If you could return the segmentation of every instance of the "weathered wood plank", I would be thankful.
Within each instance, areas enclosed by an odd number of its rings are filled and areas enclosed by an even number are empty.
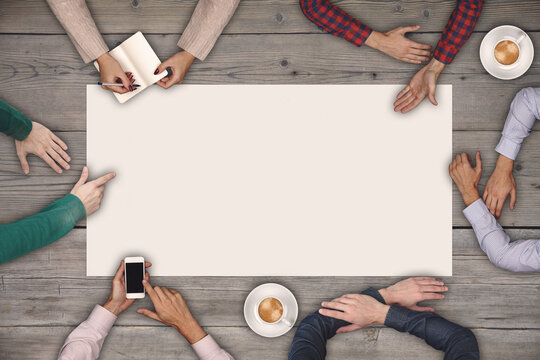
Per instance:
[[[128,1],[89,0],[88,4],[101,33],[132,33],[139,30],[145,33],[155,33],[180,34],[187,25],[197,0],[181,1],[138,0]],[[454,0],[400,1],[354,0],[333,1],[348,12],[368,25],[380,31],[385,31],[398,26],[420,24],[423,31],[442,31],[456,4]],[[296,0],[268,0],[263,2],[255,0],[242,0],[234,16],[224,32],[228,34],[259,33],[312,33],[319,32],[318,28],[304,17]],[[44,1],[34,0],[29,1],[3,0],[0,14],[0,33],[38,33],[57,34],[65,33]],[[535,16],[540,10],[540,4],[534,0],[512,1],[495,0],[487,2],[474,31],[487,31],[498,25],[514,23],[516,18],[520,19],[520,26],[527,30],[539,30],[539,25]]]
[[[327,37],[321,34],[300,34],[296,35],[239,35],[222,37],[206,61],[194,64],[186,78],[185,83],[222,84],[240,83],[307,84],[406,84],[418,67],[391,59],[367,48],[358,49],[335,37]],[[94,83],[99,80],[94,65],[84,65],[67,37],[62,35],[0,35],[0,56],[3,60],[0,66],[0,97],[18,108],[33,120],[49,124],[53,130],[85,130],[86,106],[85,84]],[[517,91],[525,86],[537,86],[540,72],[540,61],[536,60],[527,74],[517,80],[505,81],[494,79],[482,69],[477,53],[483,34],[474,34],[455,60],[441,76],[440,83],[454,85],[454,130],[497,130],[501,129],[511,101]],[[175,35],[152,35],[147,37],[162,60],[177,51]],[[438,34],[423,34],[413,38],[436,45]],[[111,45],[126,37],[115,35],[105,37]],[[536,47],[540,49],[540,33],[533,33],[532,37]],[[388,106],[392,106],[394,98],[388,98]]]
[[[63,196],[70,191],[79,176],[86,159],[86,132],[57,132],[59,136],[65,140],[69,147],[69,153],[72,158],[72,168],[61,175],[57,174],[42,161],[36,157],[30,157],[31,175],[27,176],[23,175],[20,169],[19,161],[16,155],[13,141],[5,136],[0,135],[0,204],[7,204],[0,207],[0,223],[7,223],[35,213],[55,199]],[[526,141],[517,160],[515,175],[518,186],[518,198],[516,210],[511,211],[506,207],[500,220],[502,226],[537,226],[540,212],[540,148],[539,134],[536,130]],[[453,131],[453,143],[454,153],[466,151],[473,155],[476,150],[482,151],[484,172],[479,187],[482,191],[493,169],[498,154],[493,150],[500,137],[499,131]],[[453,226],[470,226],[462,214],[463,204],[457,188],[453,186]],[[112,183],[107,191],[114,191],[114,184]],[[446,169],[447,164],[441,164],[442,168]],[[102,175],[90,173],[92,177]]]
[[[111,277],[85,277],[85,229],[75,229],[65,237],[51,245],[9,263],[1,265],[0,298],[0,324],[7,326],[75,325],[96,304],[105,301],[110,290]],[[444,301],[431,302],[441,314],[468,326],[496,328],[536,328],[540,317],[540,309],[535,305],[540,297],[540,279],[533,273],[515,274],[494,267],[478,247],[471,230],[454,230],[454,243],[459,245],[454,252],[453,269],[454,276],[443,278],[450,289]],[[297,296],[302,317],[314,310],[322,300],[333,298],[342,294],[361,290],[369,286],[380,288],[399,281],[399,277],[155,277],[153,283],[172,287],[181,291],[191,305],[193,311],[204,326],[242,326],[242,304],[249,291],[263,282],[279,282],[291,289]],[[150,323],[134,312],[127,312],[118,322],[123,325],[145,325]],[[509,233],[514,236],[539,236],[540,230],[516,230]],[[464,247],[471,256],[459,255]],[[146,298],[137,306],[149,306]]]
[[[379,359],[383,360],[406,359],[430,360],[435,359],[442,359],[442,352],[436,351],[419,338],[387,328],[370,328],[347,334],[340,334],[329,341],[327,360],[360,359]],[[104,345],[100,359],[190,359],[197,359],[186,341],[173,328],[153,327],[113,327]],[[0,327],[0,346],[4,360],[27,359],[51,359],[55,358],[66,337],[72,329],[71,327]],[[247,328],[227,327],[211,327],[206,329],[218,342],[238,360],[249,359],[285,360],[294,333],[294,329],[282,337],[271,339],[259,337]],[[523,360],[536,360],[540,354],[538,346],[540,339],[540,330],[509,330],[473,329],[479,343],[482,358],[493,360],[506,360],[512,358]]]

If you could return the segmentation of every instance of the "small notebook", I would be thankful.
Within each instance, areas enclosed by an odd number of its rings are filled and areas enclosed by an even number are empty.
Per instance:
[[[143,34],[139,31],[130,37],[118,46],[109,52],[112,57],[118,61],[124,71],[132,73],[136,84],[140,85],[137,90],[122,94],[114,93],[119,102],[123,103],[158,81],[167,75],[167,70],[155,76],[153,71],[162,63],[150,45],[147,41]],[[99,71],[98,62],[93,63]]]

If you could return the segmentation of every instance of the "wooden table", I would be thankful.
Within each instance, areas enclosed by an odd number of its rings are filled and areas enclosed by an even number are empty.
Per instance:
[[[22,175],[12,139],[0,135],[0,222],[7,223],[31,214],[70,191],[85,163],[86,147],[85,84],[96,83],[98,76],[92,64],[85,65],[43,0],[3,0],[0,5],[0,97],[21,110],[30,118],[47,126],[68,143],[73,169],[59,176],[33,156],[30,162],[31,176]],[[386,57],[366,47],[356,48],[345,41],[322,32],[302,15],[297,0],[244,0],[211,54],[204,63],[196,62],[185,79],[186,83],[218,84],[235,83],[306,84],[406,84],[418,68]],[[85,277],[85,247],[86,221],[82,222],[64,238],[49,246],[0,267],[0,359],[53,359],[68,333],[86,317],[96,303],[102,304],[109,294],[111,277]],[[451,287],[446,299],[435,304],[437,311],[444,316],[472,329],[477,336],[484,359],[540,359],[540,276],[533,274],[515,274],[495,268],[480,249],[469,225],[462,215],[463,203],[454,187],[453,276],[443,279]],[[496,154],[494,150],[512,98],[522,87],[539,85],[540,65],[538,58],[525,76],[513,81],[496,80],[484,71],[478,57],[478,48],[485,33],[497,25],[516,24],[529,33],[540,52],[540,2],[536,0],[489,0],[471,38],[440,78],[440,83],[453,85],[453,152],[481,150],[484,160],[483,187],[494,165]],[[396,282],[399,278],[377,277],[271,278],[170,277],[154,279],[154,283],[176,288],[184,294],[193,312],[207,331],[238,359],[285,359],[294,331],[277,339],[261,338],[249,330],[242,317],[243,301],[251,289],[261,283],[271,281],[282,283],[294,292],[299,302],[301,318],[316,308],[321,300],[362,289],[369,285],[380,287]],[[177,51],[176,43],[197,1],[121,0],[88,0],[91,12],[110,47],[140,29],[163,60]],[[188,345],[174,330],[136,314],[135,306],[122,314],[109,336],[102,351],[102,359],[195,359]],[[452,0],[409,1],[341,0],[338,4],[378,30],[387,30],[400,25],[420,24],[423,28],[411,38],[435,45],[456,2]],[[335,337],[330,343],[328,359],[435,359],[443,356],[415,337],[382,326]],[[512,213],[507,208],[500,220],[512,238],[540,238],[540,140],[537,125],[518,158],[515,173],[518,189],[517,209]],[[149,306],[146,299],[137,306]],[[275,114],[280,117],[280,108],[276,106]],[[385,241],[383,230],[379,241]]]

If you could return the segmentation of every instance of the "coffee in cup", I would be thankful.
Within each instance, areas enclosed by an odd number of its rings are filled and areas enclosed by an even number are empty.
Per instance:
[[[283,315],[284,310],[281,301],[273,297],[267,297],[260,302],[258,308],[258,314],[260,318],[264,321],[268,323],[275,323],[281,319]]]
[[[494,49],[494,56],[498,63],[502,65],[512,65],[517,61],[519,57],[520,51],[519,47],[517,43],[511,40],[503,40],[498,42]]]

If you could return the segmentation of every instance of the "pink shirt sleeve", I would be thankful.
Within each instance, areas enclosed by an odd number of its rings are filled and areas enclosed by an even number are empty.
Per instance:
[[[101,306],[96,305],[87,320],[83,322],[74,330],[70,333],[60,351],[58,358],[60,360],[87,360],[93,360],[98,358],[105,339],[117,318],[116,316]]]
[[[232,356],[218,345],[216,341],[210,336],[212,335],[207,335],[202,339],[192,345],[193,349],[200,360],[235,360]]]

